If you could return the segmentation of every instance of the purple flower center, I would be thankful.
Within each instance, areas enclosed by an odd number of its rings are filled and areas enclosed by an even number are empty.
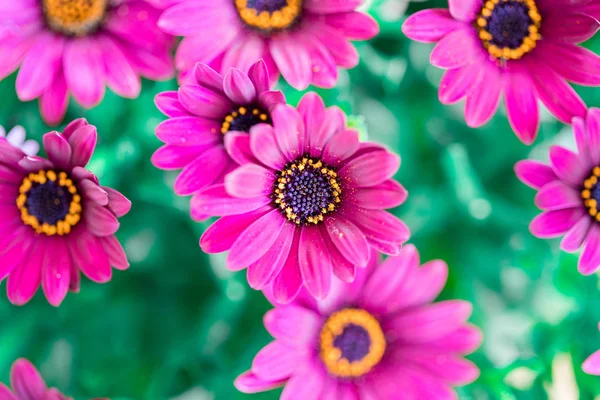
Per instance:
[[[587,209],[590,216],[594,218],[600,222],[600,213],[598,212],[600,207],[600,167],[598,166],[593,168],[591,175],[584,181],[583,186],[581,190],[581,196]]]
[[[340,202],[341,188],[337,179],[337,173],[330,167],[324,164],[319,160],[315,160],[305,157],[287,166],[284,170],[280,171],[278,179],[275,184],[274,197],[275,202],[287,219],[299,225],[308,224],[317,224],[323,221],[325,215],[334,211]]]
[[[491,55],[499,59],[519,59],[536,47],[536,43],[540,38],[539,31],[541,24],[541,17],[537,9],[536,0],[489,0],[485,3],[476,22],[479,32],[479,36],[484,45]]]
[[[506,48],[515,49],[521,46],[524,40],[529,34],[529,28],[533,22],[529,15],[529,9],[527,5],[518,1],[510,1],[496,5],[491,16],[487,18],[488,26],[487,30],[492,36],[491,43],[501,48]]]
[[[264,34],[268,35],[272,32],[282,31],[290,28],[299,21],[302,11],[302,0],[233,0],[239,15],[243,23],[250,28],[255,29]]]
[[[230,131],[249,132],[252,127],[258,124],[263,123],[271,124],[271,120],[267,112],[263,111],[260,107],[254,106],[240,106],[234,110],[224,118],[221,130],[221,133],[224,134]]]
[[[51,170],[43,170],[36,173],[31,173],[25,177],[21,185],[16,203],[21,213],[22,221],[36,230],[37,233],[43,233],[50,236],[56,234],[63,235],[68,234],[75,225],[81,220],[81,197],[78,193],[77,187],[65,172],[57,173]]]
[[[50,28],[56,32],[69,36],[84,36],[94,32],[99,28],[103,21],[108,7],[109,0],[41,0],[43,12],[47,23]]]
[[[366,329],[358,325],[350,324],[344,328],[343,333],[334,339],[333,345],[341,351],[341,356],[350,362],[361,361],[370,351],[371,339]]]

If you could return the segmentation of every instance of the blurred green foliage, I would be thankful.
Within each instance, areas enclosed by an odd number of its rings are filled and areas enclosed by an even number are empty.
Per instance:
[[[541,399],[550,397],[556,400],[591,399],[600,393],[600,378],[585,375],[579,366],[586,357],[600,347],[600,299],[597,276],[583,277],[576,272],[577,256],[558,252],[558,241],[537,240],[528,231],[528,223],[537,212],[533,204],[534,192],[519,182],[512,171],[515,161],[530,157],[545,160],[548,146],[555,143],[573,145],[570,130],[545,113],[539,138],[531,148],[521,144],[512,132],[502,109],[483,129],[471,130],[464,123],[461,104],[443,107],[437,99],[437,86],[442,72],[427,64],[431,46],[411,42],[400,33],[405,0],[371,0],[368,7],[381,23],[381,35],[368,43],[357,43],[363,62],[352,71],[342,71],[338,88],[318,91],[329,105],[339,104],[366,138],[386,144],[403,157],[398,178],[410,192],[409,201],[394,212],[408,223],[423,260],[442,258],[450,265],[450,278],[442,297],[467,299],[475,304],[473,322],[483,329],[486,339],[481,349],[470,358],[482,368],[479,381],[458,391],[462,399]],[[192,222],[188,216],[188,200],[174,195],[171,188],[176,174],[160,172],[150,164],[150,155],[161,145],[152,131],[163,118],[152,103],[156,93],[176,88],[175,81],[164,83],[144,82],[144,90],[139,100],[124,100],[109,92],[100,107],[86,112],[72,102],[65,122],[84,116],[99,129],[100,141],[90,167],[104,184],[119,189],[133,201],[133,211],[123,219],[119,235],[133,264],[128,272],[116,272],[110,284],[98,285],[85,280],[79,295],[69,295],[61,308],[50,307],[40,293],[27,307],[14,307],[5,299],[0,304],[0,381],[7,382],[10,365],[18,357],[27,357],[38,366],[48,382],[78,399],[101,395],[117,399],[278,399],[279,392],[249,396],[238,393],[231,384],[237,375],[249,368],[254,354],[271,339],[262,326],[262,316],[270,307],[261,294],[248,289],[244,273],[231,273],[224,268],[224,255],[207,256],[198,248],[198,239],[207,225]],[[7,128],[23,124],[31,138],[39,139],[50,129],[41,122],[36,103],[20,103],[14,93],[14,76],[0,83],[0,123]],[[600,90],[577,88],[589,106],[600,106]],[[408,14],[423,8],[448,7],[445,0],[435,0],[409,4]],[[282,82],[281,87],[293,105],[301,96]],[[600,36],[585,45],[600,53]]]

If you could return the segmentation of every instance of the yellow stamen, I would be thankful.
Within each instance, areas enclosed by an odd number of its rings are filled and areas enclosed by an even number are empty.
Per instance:
[[[47,22],[51,29],[57,32],[72,36],[82,36],[91,33],[97,29],[104,19],[109,1],[107,0],[42,0],[43,11]]]
[[[291,27],[297,21],[301,14],[302,10],[302,0],[287,0],[287,5],[278,10],[271,12],[265,10],[259,11],[248,6],[248,0],[235,0],[235,4],[240,17],[245,24],[251,27],[267,32],[284,30]]]

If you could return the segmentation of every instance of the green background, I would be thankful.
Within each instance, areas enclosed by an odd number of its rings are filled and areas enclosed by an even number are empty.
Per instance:
[[[521,184],[513,174],[513,163],[524,158],[546,159],[548,146],[558,143],[573,146],[570,130],[544,112],[540,135],[534,146],[524,147],[511,131],[503,109],[485,127],[474,130],[465,126],[461,104],[445,107],[438,102],[437,87],[442,72],[427,64],[431,45],[411,43],[401,32],[403,0],[372,0],[368,11],[380,21],[381,35],[368,43],[357,43],[363,62],[351,72],[342,71],[337,89],[319,91],[328,105],[340,104],[367,138],[384,143],[402,156],[402,165],[397,177],[410,192],[409,200],[394,212],[410,226],[423,260],[442,258],[450,265],[450,277],[442,297],[467,299],[475,304],[472,321],[483,329],[486,339],[480,350],[470,357],[482,369],[479,381],[458,391],[461,399],[548,399],[591,399],[600,394],[600,378],[584,374],[580,367],[583,360],[600,346],[600,298],[598,276],[582,277],[576,271],[577,256],[559,252],[557,240],[546,241],[534,238],[526,226],[537,212],[533,204],[534,191]],[[69,294],[60,309],[51,307],[40,292],[31,303],[23,307],[12,306],[4,295],[0,305],[0,381],[7,382],[11,363],[18,357],[26,357],[37,365],[48,382],[77,399],[99,396],[136,399],[278,399],[279,391],[250,396],[238,393],[231,384],[237,375],[249,368],[254,354],[271,339],[262,326],[262,316],[270,307],[261,294],[248,289],[244,273],[227,272],[223,255],[207,256],[198,248],[198,239],[207,225],[192,222],[188,216],[188,200],[171,193],[175,174],[156,170],[148,160],[160,144],[152,131],[163,118],[153,105],[153,97],[161,91],[176,89],[176,82],[156,83],[145,81],[142,96],[133,102],[108,93],[101,106],[86,112],[72,102],[65,122],[84,116],[99,130],[99,144],[90,166],[104,184],[119,189],[133,201],[133,211],[123,219],[118,235],[130,257],[131,267],[127,272],[115,271],[111,283],[99,286],[84,279],[80,295]],[[49,129],[40,119],[36,103],[20,103],[15,96],[13,76],[0,83],[0,123],[8,129],[17,124],[24,125],[30,138],[40,139]],[[589,106],[600,106],[600,90],[577,87]],[[444,0],[410,4],[408,14],[423,8],[448,7]],[[301,95],[281,83],[290,103],[297,104]],[[600,52],[599,36],[585,45]]]

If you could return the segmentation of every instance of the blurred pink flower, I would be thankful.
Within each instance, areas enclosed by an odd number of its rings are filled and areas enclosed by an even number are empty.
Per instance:
[[[591,38],[598,30],[600,22],[584,13],[597,13],[596,1],[589,0],[449,0],[449,9],[431,9],[418,12],[407,19],[403,26],[403,32],[411,39],[423,42],[437,43],[431,55],[431,63],[435,66],[447,70],[440,83],[439,94],[440,101],[445,104],[455,103],[466,97],[465,118],[470,127],[481,127],[495,114],[503,94],[510,123],[520,140],[529,145],[535,140],[540,124],[538,98],[558,120],[568,124],[574,116],[585,117],[586,106],[579,96],[567,82],[588,86],[600,86],[600,57],[588,50],[576,45]]]
[[[191,206],[194,213],[223,217],[206,230],[199,243],[206,253],[219,253],[229,250],[226,266],[235,271],[248,268],[248,281],[251,287],[260,291],[273,281],[277,300],[284,303],[292,301],[303,285],[317,298],[324,298],[329,291],[333,274],[348,282],[353,282],[357,267],[366,267],[372,247],[394,256],[410,235],[408,227],[399,219],[385,210],[402,204],[407,196],[406,190],[393,179],[400,165],[400,157],[381,146],[370,142],[361,143],[357,131],[346,128],[346,116],[338,107],[326,108],[322,99],[314,92],[302,97],[297,109],[279,103],[270,114],[274,125],[261,124],[253,126],[248,134],[233,136],[225,144],[229,153],[241,166],[225,176],[224,184],[213,185],[193,196]]]
[[[25,154],[29,156],[33,156],[37,154],[39,150],[39,144],[34,140],[26,140],[26,134],[25,129],[21,126],[17,126],[14,127],[7,133],[4,127],[0,126],[0,140],[5,140],[14,146],[20,148]]]
[[[414,246],[406,245],[398,256],[389,257],[378,266],[378,258],[374,253],[367,268],[359,270],[354,284],[347,284],[337,280],[328,297],[318,302],[304,292],[290,305],[277,305],[264,318],[265,327],[275,340],[261,350],[254,359],[251,370],[241,375],[235,383],[238,390],[248,393],[262,392],[285,385],[281,399],[323,400],[350,399],[422,400],[427,399],[441,400],[458,398],[452,387],[468,384],[476,380],[479,375],[478,367],[461,357],[476,350],[481,344],[482,336],[479,329],[466,323],[472,312],[472,305],[466,301],[450,300],[433,303],[446,284],[448,267],[442,260],[433,260],[420,267],[419,254]],[[267,290],[267,297],[272,298],[272,294]]]
[[[285,97],[281,91],[271,91],[266,64],[261,60],[252,65],[248,74],[238,69],[233,68],[228,71],[224,78],[205,64],[197,64],[193,72],[194,83],[181,86],[178,91],[160,93],[155,99],[157,107],[170,118],[159,125],[156,130],[157,137],[166,144],[154,153],[152,163],[159,168],[167,170],[183,168],[174,185],[175,194],[182,195],[192,194],[214,183],[222,183],[225,174],[232,171],[238,164],[227,152],[225,148],[227,143],[236,140],[238,136],[246,136],[253,126],[260,123],[271,123],[271,112],[276,105],[285,103]],[[203,220],[208,216],[191,211],[194,220]]]
[[[135,98],[139,95],[141,88],[140,76],[158,80],[171,78],[174,74],[171,52],[173,38],[159,30],[157,23],[161,11],[146,0],[20,0],[0,2],[0,51],[3,55],[0,59],[0,80],[4,78],[20,67],[16,83],[17,95],[22,102],[39,99],[40,111],[45,121],[50,124],[59,124],[66,113],[70,93],[82,107],[90,108],[98,105],[104,96],[105,85],[122,97]]]
[[[63,133],[51,132],[44,135],[42,143],[49,159],[26,156],[21,150],[5,141],[0,142],[0,280],[9,279],[6,286],[9,300],[14,304],[23,305],[31,299],[41,284],[44,294],[52,305],[59,306],[69,290],[76,292],[80,289],[80,271],[93,281],[100,283],[108,282],[112,276],[111,265],[118,269],[126,269],[129,265],[124,251],[114,235],[119,227],[118,218],[128,213],[132,203],[120,193],[113,189],[100,186],[95,175],[84,168],[92,156],[96,143],[97,136],[95,127],[81,119],[73,122],[66,127]]]
[[[595,375],[600,375],[600,349],[586,359],[582,365],[582,370],[588,374]],[[600,323],[599,328],[600,330]]]
[[[561,242],[561,249],[570,252],[575,252],[585,246],[579,261],[579,272],[585,275],[592,274],[600,268],[600,215],[598,211],[600,202],[600,187],[598,183],[600,178],[600,109],[591,108],[588,113],[587,120],[577,117],[572,120],[577,153],[560,146],[552,146],[549,153],[550,166],[531,160],[521,161],[515,165],[515,171],[520,180],[538,191],[535,200],[535,205],[543,211],[530,223],[530,230],[536,237],[549,238],[564,236]]]
[[[375,36],[379,29],[374,19],[356,10],[364,0],[212,0],[208,1],[182,0],[163,0],[168,4],[177,3],[165,11],[159,21],[160,28],[171,34],[184,37],[176,56],[176,67],[185,74],[190,73],[196,62],[208,63],[223,74],[233,66],[245,71],[258,59],[265,59],[273,80],[281,73],[291,86],[300,90],[306,89],[311,83],[317,86],[329,88],[335,86],[338,76],[337,67],[352,68],[358,64],[359,56],[350,40],[366,40]]]

